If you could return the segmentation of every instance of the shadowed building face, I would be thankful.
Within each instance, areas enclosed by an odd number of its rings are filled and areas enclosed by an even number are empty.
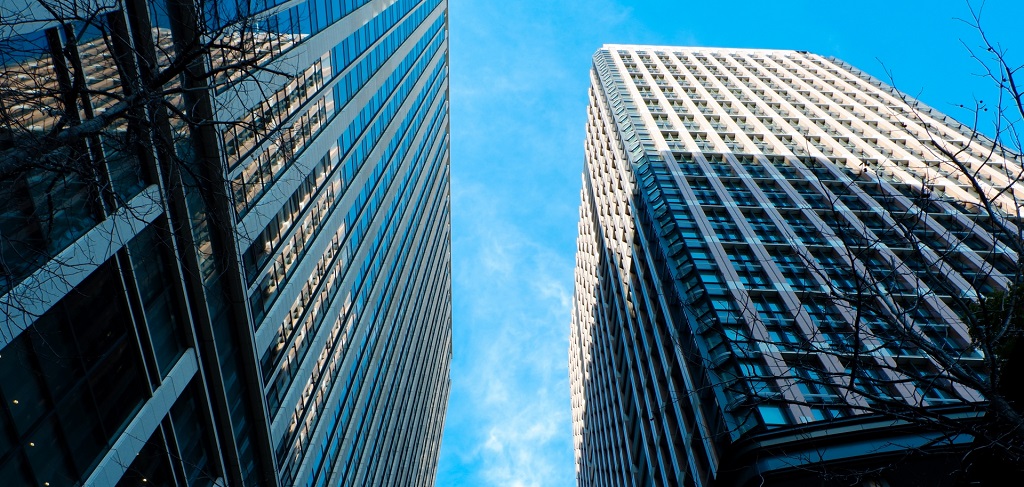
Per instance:
[[[209,1],[197,3],[172,0],[105,2],[50,2],[52,10],[27,8],[12,14],[19,25],[0,46],[0,314],[0,479],[11,485],[304,485],[433,485],[448,395],[451,342],[447,2],[443,0],[385,0]]]

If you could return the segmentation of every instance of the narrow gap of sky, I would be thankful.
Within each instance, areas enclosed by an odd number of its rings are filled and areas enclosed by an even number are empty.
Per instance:
[[[696,1],[536,0],[502,1],[450,0],[450,65],[454,347],[451,391],[437,482],[437,486],[561,486],[575,484],[567,356],[589,70],[593,52],[602,45],[614,43],[793,49],[837,57],[959,119],[966,114],[955,107],[993,96],[992,83],[977,75],[979,67],[966,50],[980,45],[978,33],[956,18],[970,18],[968,3],[960,0],[827,2],[817,1]],[[984,7],[981,20],[988,36],[1008,50],[1008,58],[1024,64],[1024,44],[1014,23],[1024,15],[1024,5],[1014,0],[989,0]]]

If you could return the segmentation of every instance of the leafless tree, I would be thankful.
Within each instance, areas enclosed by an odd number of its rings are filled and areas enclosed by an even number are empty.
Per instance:
[[[986,36],[979,7],[964,21],[978,33],[979,45],[963,44],[995,88],[994,102],[978,100],[962,107],[974,116],[971,127],[961,125],[892,89],[911,109],[892,108],[884,117],[924,143],[922,152],[911,162],[895,157],[843,167],[820,159],[803,156],[795,166],[812,181],[813,191],[802,192],[799,206],[812,208],[822,223],[818,237],[791,232],[786,238],[806,244],[771,257],[798,291],[794,300],[767,303],[752,292],[735,312],[737,319],[757,324],[749,331],[722,330],[722,342],[729,345],[737,373],[727,377],[728,389],[745,398],[746,407],[778,407],[811,421],[836,421],[860,415],[872,415],[927,432],[928,444],[915,453],[926,454],[929,448],[957,452],[962,461],[957,467],[960,482],[980,482],[1024,476],[1024,394],[1019,387],[1024,375],[1024,223],[1024,162],[1019,127],[1024,115],[1024,93],[1021,89],[1020,68],[1006,50]],[[821,466],[823,478],[858,483],[879,473],[878,469],[842,470]],[[763,355],[766,364],[750,365],[743,358]],[[981,133],[989,122],[994,138]],[[865,207],[867,201],[880,202],[879,208]],[[830,248],[824,241],[842,242]]]
[[[202,199],[207,208],[242,209],[259,187],[223,181],[227,169],[256,151],[257,142],[272,141],[264,150],[283,160],[293,156],[297,145],[285,107],[309,93],[287,85],[296,74],[283,53],[302,36],[291,26],[282,26],[274,16],[258,15],[268,7],[263,0],[150,1],[142,0],[13,0],[0,4],[0,198],[4,199],[0,234],[0,295],[7,294],[2,306],[30,312],[29,303],[79,264],[60,253],[103,219],[136,217],[137,207],[131,203],[150,183]],[[228,230],[223,211],[209,211],[205,216],[209,224]],[[187,208],[170,209],[186,215]],[[49,262],[50,272],[40,272]]]
[[[49,338],[32,323],[56,302],[68,296],[101,263],[115,260],[121,267],[143,265],[144,260],[128,240],[148,226],[161,249],[152,253],[168,259],[171,281],[186,283],[169,291],[171,301],[186,309],[192,292],[227,296],[226,301],[200,310],[202,303],[194,303],[189,318],[195,325],[180,338],[195,347],[206,370],[219,370],[211,323],[218,319],[210,309],[237,308],[216,325],[249,330],[245,289],[233,232],[244,214],[306,145],[324,118],[323,102],[313,109],[303,108],[323,86],[323,73],[331,66],[311,59],[300,72],[289,50],[310,31],[275,0],[9,0],[0,2],[0,326],[0,344],[7,345],[21,330],[45,341]],[[253,433],[264,457],[260,471],[241,472],[248,484],[272,477],[269,433],[257,428]],[[212,425],[223,433],[239,417],[214,408]],[[238,483],[237,452],[222,453],[229,481]],[[163,455],[163,439],[143,449]],[[129,462],[126,478],[146,476]],[[217,374],[203,374],[203,381],[219,381]],[[97,296],[98,307],[107,296]]]

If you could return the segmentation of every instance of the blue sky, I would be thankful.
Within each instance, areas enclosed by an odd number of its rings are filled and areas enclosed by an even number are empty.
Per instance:
[[[980,71],[961,42],[973,47],[980,43],[976,32],[954,18],[970,16],[966,1],[832,1],[716,2],[581,0],[450,0],[450,72],[454,345],[451,392],[437,486],[564,486],[575,485],[567,365],[567,353],[589,68],[594,50],[607,43],[796,49],[836,56],[888,82],[890,72],[895,86],[946,113],[962,118],[955,106],[994,95],[990,84],[974,74]],[[990,0],[984,7],[982,21],[988,35],[1008,49],[1010,58],[1024,63],[1024,41],[1012,24],[1024,16],[1024,7],[1015,0]]]

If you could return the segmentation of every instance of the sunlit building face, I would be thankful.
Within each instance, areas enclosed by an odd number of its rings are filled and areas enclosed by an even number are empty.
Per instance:
[[[1012,220],[1019,212],[1021,158],[839,60],[805,52],[608,45],[593,55],[569,358],[578,485],[756,485],[763,479],[798,483],[842,466],[851,472],[886,471],[875,479],[896,482],[919,475],[948,475],[940,455],[915,459],[901,469],[876,469],[911,451],[930,448],[962,449],[969,440],[914,430],[879,412],[893,405],[945,410],[951,422],[978,415],[981,394],[946,378],[942,364],[954,363],[972,375],[985,373],[958,303],[1008,288],[1017,259],[979,208],[979,186],[990,199],[995,213]],[[969,178],[939,148],[955,151],[977,175]]]

